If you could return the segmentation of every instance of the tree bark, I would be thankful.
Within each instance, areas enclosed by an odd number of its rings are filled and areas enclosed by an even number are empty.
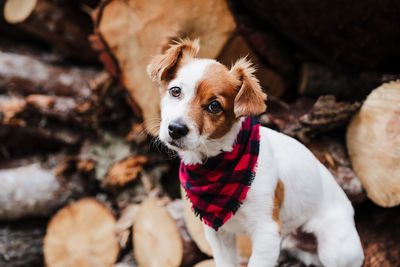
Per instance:
[[[366,195],[359,178],[353,171],[346,148],[344,138],[340,138],[338,133],[332,133],[319,138],[314,139],[305,144],[313,153],[317,158],[331,173],[337,182],[342,188],[350,200],[354,203],[365,201]]]
[[[10,267],[40,266],[43,265],[43,256],[42,241],[45,234],[45,227],[47,222],[43,220],[26,220],[17,222],[0,224],[0,265]]]
[[[41,39],[58,49],[67,56],[71,56],[79,60],[86,62],[96,62],[96,54],[91,48],[88,39],[89,34],[92,32],[90,17],[77,8],[75,10],[69,3],[63,4],[52,1],[40,0],[25,0],[23,4],[16,0],[7,0],[4,9],[4,16],[6,21],[14,25],[37,36]]]
[[[68,173],[69,166],[66,155],[60,154],[49,156],[46,161],[42,161],[36,158],[24,159],[12,162],[7,162],[3,163],[0,172],[1,181],[2,185],[0,189],[0,220],[14,220],[29,217],[42,217],[51,215],[57,209],[71,199],[83,196],[89,192],[89,188],[81,177],[74,173]]]
[[[269,98],[267,101],[268,111],[261,116],[261,124],[268,127],[279,130],[279,131],[296,138],[305,143],[306,143],[318,134],[334,130],[346,124],[350,119],[352,115],[356,113],[360,105],[358,102],[351,103],[335,101],[336,99],[333,95],[320,96],[317,101],[312,100],[308,98],[300,98],[290,105],[284,102],[274,98]]]
[[[364,251],[365,256],[364,267],[383,267],[400,266],[400,254],[398,253],[400,250],[400,220],[399,215],[400,211],[400,207],[388,208],[382,208],[372,204],[370,201],[366,203],[355,207],[356,209],[355,221]]]
[[[30,52],[26,51],[20,53],[17,51],[10,52],[5,49],[1,49],[0,54],[0,92],[11,91],[17,92],[23,95],[36,94],[54,95],[66,97],[74,97],[76,101],[81,101],[87,99],[91,94],[90,80],[93,80],[98,72],[93,69],[70,66],[58,66],[50,64],[39,58],[35,53],[44,54],[39,51],[34,51]]]

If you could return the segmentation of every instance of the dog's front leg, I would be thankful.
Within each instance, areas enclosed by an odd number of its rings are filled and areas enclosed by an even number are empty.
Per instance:
[[[256,230],[251,234],[252,246],[252,254],[249,261],[248,267],[272,267],[277,265],[277,262],[280,251],[280,247],[281,237],[279,233],[279,227],[275,222],[271,221],[270,223],[264,223],[258,226]]]
[[[216,231],[208,226],[204,225],[205,232],[206,238],[210,245],[212,249],[213,254],[216,267],[237,267],[237,261],[238,263],[236,248],[236,235],[232,233],[227,232],[220,228],[218,231]]]

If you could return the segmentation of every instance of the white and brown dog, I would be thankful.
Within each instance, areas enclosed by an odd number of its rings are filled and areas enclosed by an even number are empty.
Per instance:
[[[252,253],[248,267],[276,266],[281,250],[285,250],[305,263],[328,267],[339,266],[356,267],[362,265],[364,256],[359,237],[354,224],[352,205],[330,173],[313,155],[306,147],[294,139],[265,127],[261,127],[258,163],[254,179],[241,208],[217,231],[205,225],[206,236],[212,248],[217,267],[237,266],[237,259],[235,239],[236,233],[250,236],[252,243]],[[185,164],[200,164],[209,158],[214,157],[222,152],[231,150],[241,126],[242,118],[257,115],[265,110],[265,95],[253,73],[254,69],[246,59],[240,59],[230,69],[212,59],[201,59],[195,57],[199,49],[199,42],[185,40],[171,46],[165,54],[154,57],[148,67],[148,72],[151,78],[159,82],[162,97],[161,106],[161,122],[159,132],[159,139],[177,153]],[[296,234],[299,230],[316,235],[317,249],[313,251],[304,251],[297,246]]]

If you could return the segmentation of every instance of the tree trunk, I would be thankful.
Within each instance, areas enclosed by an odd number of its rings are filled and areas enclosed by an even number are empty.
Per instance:
[[[18,160],[17,162],[4,162],[0,171],[1,184],[0,191],[0,220],[14,220],[27,217],[49,216],[57,209],[71,199],[87,194],[89,190],[83,179],[76,174],[69,174],[68,171],[69,166],[68,159],[66,155],[61,154],[49,156],[45,162],[35,158]]]
[[[43,266],[43,256],[42,241],[45,234],[45,227],[47,222],[43,220],[26,220],[22,221],[9,223],[4,223],[0,224],[0,266],[14,267],[37,266]]]

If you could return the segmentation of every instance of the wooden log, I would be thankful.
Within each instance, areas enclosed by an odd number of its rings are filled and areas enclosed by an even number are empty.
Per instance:
[[[400,218],[399,220],[400,207],[388,208],[382,208],[372,204],[370,201],[356,207],[355,221],[364,251],[365,256],[364,267],[384,267],[400,266],[400,241]]]
[[[119,250],[118,241],[115,233],[116,219],[109,209],[92,198],[86,198],[67,206],[60,210],[49,222],[43,244],[44,255],[46,266],[52,267],[55,266],[110,266],[117,261]]]
[[[126,1],[114,0],[102,2],[94,16],[95,32],[91,39],[93,47],[101,51],[100,57],[109,71],[117,76],[141,111],[147,130],[152,130],[152,126],[159,118],[159,96],[158,85],[152,83],[146,72],[146,67],[152,56],[162,53],[172,41],[182,38],[200,38],[201,46],[199,57],[216,58],[224,46],[231,37],[236,28],[235,23],[224,0],[213,1],[183,0],[168,1],[164,0],[140,1],[132,0]]]
[[[215,267],[215,263],[213,259],[207,259],[209,260],[205,260],[200,262],[193,266],[196,267]]]
[[[58,49],[66,55],[71,56],[82,61],[89,62],[96,62],[96,54],[91,48],[88,39],[89,34],[92,32],[90,18],[87,14],[76,8],[72,8],[72,4],[62,4],[55,1],[37,0],[7,0],[3,11],[5,20],[9,23],[15,25],[20,28],[37,36],[49,44]]]
[[[10,52],[4,51],[5,49],[0,50],[0,92],[10,91],[17,92],[23,95],[36,94],[53,95],[69,97],[73,96],[78,101],[89,98],[92,90],[89,84],[95,77],[98,72],[93,69],[73,66],[59,66],[45,62],[33,53],[44,53],[39,51],[34,51],[30,52],[26,51],[19,55],[18,51]]]
[[[165,199],[146,199],[140,206],[133,228],[133,240],[134,254],[137,261],[140,266],[192,266],[204,257],[195,245],[187,232],[183,218],[183,204],[179,201],[171,202]]]
[[[368,197],[377,204],[384,207],[392,207],[400,204],[400,100],[400,81],[397,81],[384,84],[372,92],[368,97],[362,106],[360,111],[354,117],[349,125],[346,136],[348,152],[355,172],[360,179],[362,184],[366,191]]]
[[[70,200],[86,194],[90,192],[89,188],[85,181],[74,172],[68,174],[69,162],[68,164],[69,157],[63,153],[56,155],[50,155],[46,160],[42,160],[35,158],[22,159],[3,163],[0,169],[0,176],[2,185],[0,189],[0,220],[14,220],[27,217],[49,216],[58,208],[66,203]]]
[[[122,160],[113,164],[109,169],[105,177],[102,181],[102,185],[105,187],[121,187],[132,181],[136,179],[143,168],[143,165],[148,161],[147,157],[143,156],[138,156],[136,157],[131,157]]]
[[[279,130],[279,131],[296,138],[305,143],[320,133],[331,131],[340,127],[347,123],[350,119],[352,115],[356,113],[360,105],[358,102],[350,103],[336,101],[335,97],[331,95],[324,96],[321,96],[316,102],[308,98],[300,98],[290,105],[272,97],[267,100],[268,111],[261,116],[261,124],[268,127]]]
[[[392,11],[400,9],[400,2],[392,3],[388,9],[388,2],[378,2],[371,0],[361,1],[347,7],[342,1],[327,2],[310,0],[292,1],[288,2],[276,0],[271,1],[255,0],[229,0],[228,2],[236,18],[240,16],[253,23],[253,29],[262,33],[261,37],[275,34],[281,43],[280,48],[289,51],[291,57],[296,56],[304,61],[304,54],[313,59],[328,65],[340,68],[341,63],[349,69],[373,69],[394,70],[398,69],[395,63],[400,57],[400,53],[397,49],[400,45],[400,28],[395,26],[400,23],[400,18],[392,15]],[[256,48],[260,39],[250,35],[245,38]],[[268,47],[271,43],[265,42],[260,46]],[[239,27],[247,21],[238,21]]]
[[[270,67],[266,67],[256,54],[252,50],[244,38],[237,32],[226,45],[218,56],[217,60],[223,64],[227,66],[231,66],[235,61],[242,57],[246,57],[252,62],[253,62],[256,68],[256,75],[260,82],[260,84],[264,90],[269,96],[280,97],[284,94],[287,89],[287,83],[284,81],[282,76]]]
[[[389,76],[374,72],[350,73],[339,71],[317,63],[303,63],[300,69],[300,76],[298,90],[299,94],[303,96],[314,97],[318,97],[322,95],[334,95],[339,99],[351,101],[364,99],[371,91],[383,82],[385,82],[396,79],[396,75]]]
[[[325,165],[332,174],[337,182],[342,188],[350,200],[354,203],[365,201],[366,195],[364,190],[358,177],[354,172],[352,168],[345,144],[344,139],[339,136],[340,133],[335,133],[326,135],[322,137],[314,139],[305,144],[313,153],[321,163]]]
[[[184,213],[186,226],[191,237],[196,244],[202,252],[209,256],[212,256],[212,250],[210,245],[206,239],[204,232],[203,225],[199,218],[195,216],[191,208],[192,206],[190,202],[186,197],[186,194],[182,186],[181,189],[181,197],[183,201],[184,205]]]
[[[112,166],[121,162],[125,159],[133,157],[133,156],[130,150],[130,145],[122,138],[116,135],[109,132],[106,132],[102,135],[92,139],[88,139],[82,144],[80,152],[78,156],[78,161],[83,162],[90,162],[93,166],[94,175],[97,180],[100,181],[104,180],[107,176],[107,174]],[[89,171],[93,171],[90,168]]]
[[[0,171],[0,176],[2,180],[2,185],[0,189],[0,220],[13,220],[28,217],[49,216],[57,209],[71,199],[77,198],[90,192],[90,188],[82,178],[74,172],[68,174],[69,163],[70,157],[64,154],[51,155],[45,160],[34,158],[30,158],[11,161],[3,162]]]
[[[10,223],[0,223],[0,266],[14,267],[35,266],[43,266],[43,258],[42,241],[45,234],[45,231],[47,220],[26,220]]]

